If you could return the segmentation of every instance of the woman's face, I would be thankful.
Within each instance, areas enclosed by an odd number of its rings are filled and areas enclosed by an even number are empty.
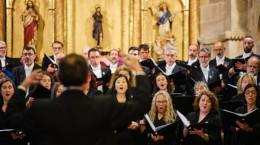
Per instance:
[[[47,75],[43,75],[42,80],[41,78],[40,84],[49,90],[51,89],[51,78]]]
[[[3,98],[3,100],[8,102],[10,100],[14,93],[14,88],[11,82],[10,81],[6,81],[8,82],[3,83],[1,87],[1,94]]]
[[[251,79],[249,77],[245,77],[242,79],[241,86],[241,90],[243,93],[245,88],[248,84],[253,83]]]
[[[253,87],[251,87],[246,90],[245,91],[245,99],[247,104],[254,105],[256,104],[257,96],[257,92],[255,88]]]
[[[160,113],[164,114],[166,110],[167,102],[166,98],[164,98],[166,97],[161,94],[159,94],[156,98],[155,105],[156,103],[157,112]]]
[[[202,112],[209,113],[211,109],[212,105],[212,104],[208,96],[206,95],[202,95],[199,101],[199,106],[200,112]]]
[[[117,93],[124,94],[125,94],[128,88],[128,86],[127,81],[125,77],[120,77],[116,80],[115,84],[115,88],[117,92]]]
[[[167,90],[167,87],[168,83],[166,77],[162,75],[160,75],[156,77],[156,86],[161,90]]]
[[[63,85],[59,85],[59,86],[56,92],[56,97],[59,97],[62,93],[64,90],[64,86]]]

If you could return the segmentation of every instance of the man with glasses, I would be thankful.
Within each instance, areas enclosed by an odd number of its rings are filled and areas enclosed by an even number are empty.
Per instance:
[[[221,88],[221,82],[219,76],[219,72],[216,68],[209,65],[209,62],[211,54],[209,49],[207,48],[202,48],[201,50],[200,48],[198,59],[199,57],[199,62],[192,64],[193,68],[190,74],[191,77],[193,81],[202,81],[208,84],[209,88],[216,93],[216,91],[218,92],[217,88],[218,90],[220,86]]]
[[[33,70],[42,68],[37,64],[35,63],[36,53],[35,49],[32,47],[28,46],[24,48],[23,47],[22,56],[22,62],[23,64],[14,68],[13,70],[13,74],[14,80],[16,86],[20,85],[23,80],[31,74]]]
[[[0,62],[1,60],[0,65],[0,70],[5,72],[7,71],[12,72],[14,67],[15,67],[21,64],[20,62],[20,58],[13,58],[6,56],[7,54],[7,50],[6,43],[4,41],[0,41]]]
[[[55,41],[52,43],[52,47],[54,54],[55,55],[47,56],[45,55],[42,62],[42,69],[50,73],[53,73],[57,71],[57,58],[62,55],[64,55],[63,52],[63,43],[59,41]]]

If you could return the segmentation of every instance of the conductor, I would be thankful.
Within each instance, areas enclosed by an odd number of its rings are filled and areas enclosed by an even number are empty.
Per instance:
[[[23,121],[23,129],[32,140],[32,144],[61,145],[97,145],[105,144],[106,136],[114,130],[110,130],[111,123],[126,124],[130,120],[129,116],[133,113],[138,113],[134,110],[127,108],[120,110],[118,114],[113,114],[116,103],[110,99],[111,97],[102,95],[100,96],[94,96],[94,98],[89,98],[84,94],[84,90],[88,87],[88,64],[82,56],[75,54],[69,54],[60,61],[58,76],[61,83],[65,86],[65,90],[60,97],[53,100],[37,100],[25,114]],[[124,63],[130,69],[136,72],[137,85],[136,89],[138,94],[137,102],[143,110],[138,110],[141,112],[145,111],[145,107],[148,102],[148,98],[150,90],[148,82],[138,61],[133,56],[124,56]],[[27,86],[23,86],[25,90]],[[127,122],[122,122],[123,120]]]

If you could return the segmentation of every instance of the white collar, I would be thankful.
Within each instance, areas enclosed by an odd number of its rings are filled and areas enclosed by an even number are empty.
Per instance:
[[[33,63],[29,66],[28,66],[25,64],[24,66],[25,70],[32,70],[34,66],[34,63]]]
[[[200,66],[203,72],[204,71],[209,71],[209,63],[208,65],[205,69],[201,64]]]
[[[0,60],[5,60],[7,58],[4,56],[2,57],[0,57]]]
[[[196,62],[198,58],[197,57],[194,59],[189,59],[188,61],[188,65],[191,65]]]
[[[246,58],[247,58],[252,55],[252,52],[246,53],[244,52],[242,57],[245,59]]]
[[[91,66],[92,70],[94,70],[101,69],[101,65],[100,64],[96,67],[95,68],[92,64]]]

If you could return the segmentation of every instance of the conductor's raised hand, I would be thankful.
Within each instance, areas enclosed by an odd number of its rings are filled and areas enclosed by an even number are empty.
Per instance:
[[[128,55],[121,53],[120,55],[122,56],[124,64],[131,70],[137,72],[143,72],[143,70],[137,58],[133,56],[129,55]]]
[[[41,69],[36,69],[38,70],[34,70],[31,74],[30,76],[26,77],[24,81],[23,81],[21,85],[26,89],[27,89],[31,86],[30,85],[34,84],[38,84],[42,78],[43,74]]]

